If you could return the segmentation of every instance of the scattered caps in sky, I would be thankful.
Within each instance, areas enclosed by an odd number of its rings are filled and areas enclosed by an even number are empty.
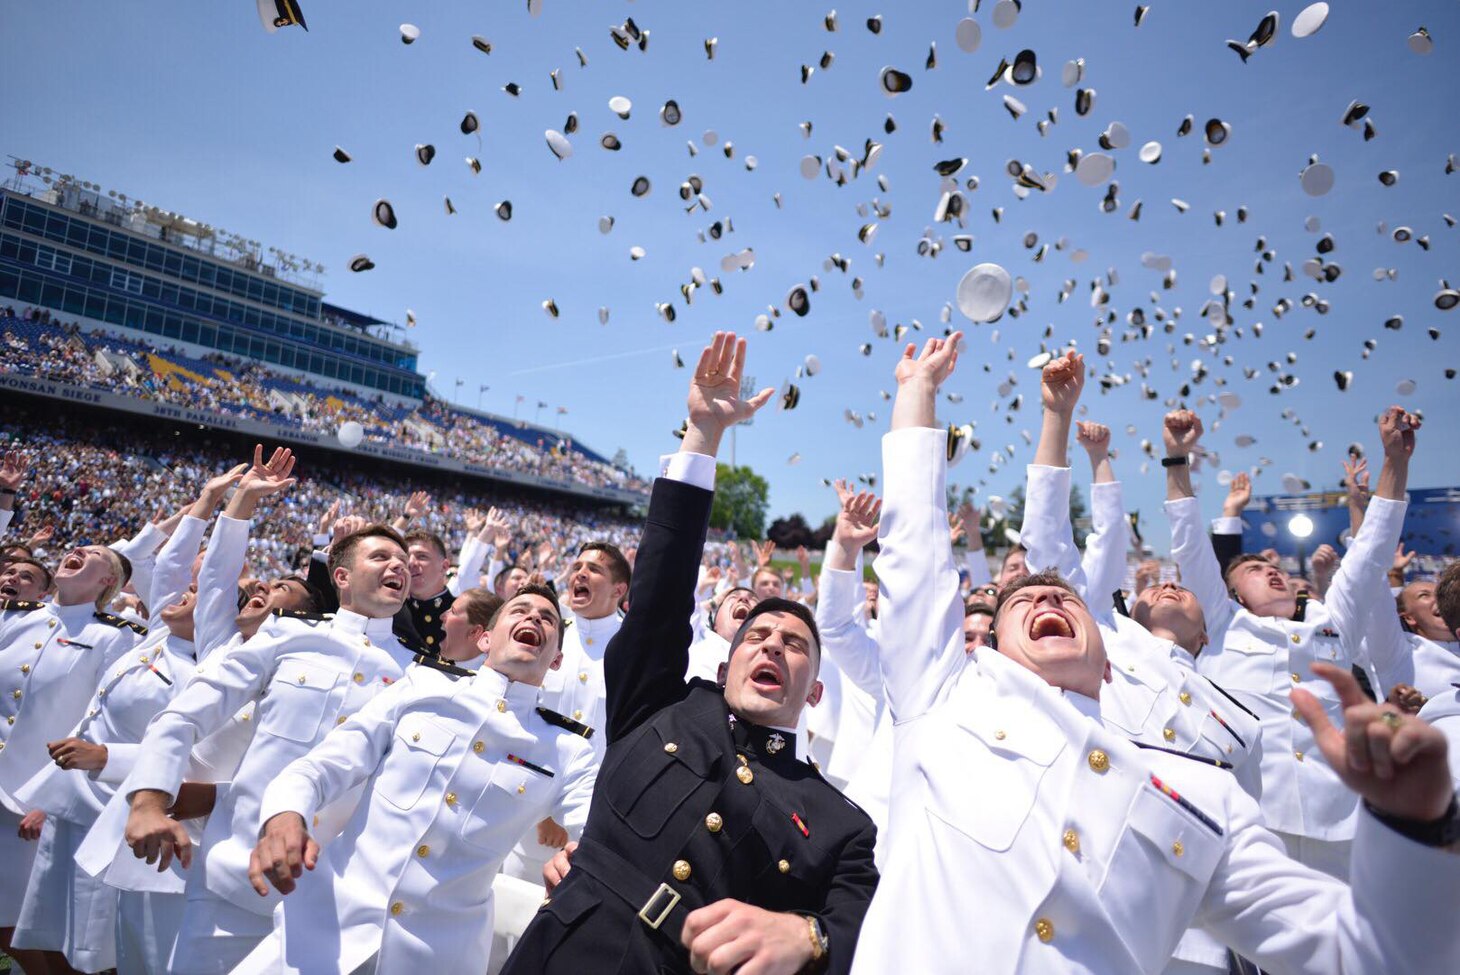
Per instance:
[[[753,321],[713,323],[763,331],[788,328],[798,342],[815,347],[793,367],[796,379],[816,377],[835,343],[869,357],[875,348],[862,331],[840,338],[838,322],[820,322],[811,297],[825,289],[880,301],[884,309],[869,312],[874,342],[910,341],[951,332],[954,309],[974,325],[965,343],[982,342],[981,365],[997,387],[997,398],[980,407],[988,392],[947,391],[950,462],[982,453],[990,476],[1013,463],[1019,442],[1032,443],[1028,428],[1009,432],[1010,444],[990,443],[987,455],[975,432],[979,421],[1007,426],[1028,422],[1020,411],[1028,385],[1008,369],[1021,360],[1036,371],[1075,341],[1089,356],[1086,401],[1115,392],[1163,405],[1210,409],[1208,441],[1247,449],[1258,442],[1249,432],[1220,433],[1221,416],[1239,415],[1274,396],[1290,396],[1281,418],[1313,453],[1322,448],[1302,416],[1314,403],[1293,397],[1301,382],[1304,343],[1324,336],[1322,316],[1340,306],[1322,290],[1340,279],[1346,262],[1375,287],[1399,287],[1404,253],[1359,252],[1358,233],[1347,225],[1319,237],[1323,221],[1314,213],[1302,222],[1312,253],[1293,247],[1293,227],[1269,225],[1264,196],[1283,194],[1290,204],[1329,194],[1338,180],[1336,168],[1312,153],[1298,171],[1299,185],[1253,186],[1252,200],[1209,198],[1202,180],[1178,169],[1212,164],[1238,133],[1261,139],[1261,127],[1207,113],[1223,107],[1219,78],[1205,80],[1191,94],[1189,113],[1157,131],[1141,116],[1141,104],[1099,104],[1091,80],[1129,71],[1151,53],[1138,40],[1152,30],[1151,7],[1139,5],[1123,29],[1137,31],[1127,51],[1096,45],[1059,64],[1057,82],[1040,65],[1042,40],[1019,0],[968,4],[967,15],[949,15],[942,32],[920,39],[906,35],[913,18],[879,14],[861,21],[867,30],[845,52],[834,49],[844,37],[835,10],[813,19],[821,39],[798,69],[786,71],[786,98],[797,85],[827,88],[843,99],[862,100],[876,91],[911,107],[912,121],[890,115],[866,132],[849,132],[842,121],[821,126],[810,101],[803,121],[790,132],[738,131],[740,123],[705,129],[668,156],[647,137],[627,95],[611,94],[606,107],[624,126],[598,136],[599,146],[632,161],[638,175],[587,213],[649,196],[655,179],[679,188],[641,205],[687,220],[695,243],[719,245],[713,257],[698,259],[682,240],[655,240],[652,225],[636,224],[629,258],[665,274],[662,297],[635,315],[639,327],[670,327],[698,301],[722,296],[729,287],[763,297]],[[635,59],[627,88],[659,105],[657,129],[673,128],[691,113],[703,125],[720,121],[689,84],[654,61],[658,50],[670,44],[703,47],[703,68],[715,63],[720,38],[677,39],[661,32],[651,49],[649,29],[630,19],[607,30],[613,56]],[[833,213],[841,200],[846,231],[780,295],[757,265],[755,233],[772,234],[766,220],[800,220],[809,205]],[[501,78],[489,82],[528,104],[525,87],[551,101],[533,102],[550,153],[585,180],[599,155],[575,159],[570,136],[593,114],[588,85],[567,85],[561,64],[541,64],[552,85],[526,86]],[[1169,198],[1168,219],[1151,222],[1139,269],[1113,267],[1079,270],[1081,264],[1102,251],[1101,242],[1062,228],[1061,207],[1091,207],[1109,218],[1140,226],[1161,200]],[[1186,268],[1187,274],[1210,284],[1204,301],[1185,309],[1175,293],[1180,273],[1165,244],[1179,254],[1196,234],[1236,226],[1253,240],[1251,267]],[[1284,57],[1293,41],[1280,42],[1286,14],[1274,10],[1238,27],[1247,39],[1194,36],[1188,42],[1236,52],[1228,71],[1252,71],[1260,63]],[[988,163],[987,144],[998,142],[997,126],[972,132],[960,119],[960,102],[984,97],[1002,108],[1001,125],[1035,128],[1044,148],[1037,157]],[[960,266],[954,290],[937,295],[934,313],[878,280],[885,267],[939,259]],[[1453,155],[1444,161],[1407,158],[1395,141],[1359,173],[1344,165],[1346,192],[1362,183],[1380,193],[1442,164],[1446,177],[1457,169]],[[1385,246],[1429,252],[1433,234],[1455,227],[1452,215],[1406,213],[1402,224],[1381,209],[1367,215]],[[457,92],[458,134],[475,137],[478,155],[465,157],[473,174],[482,173],[482,153],[529,151],[483,139],[483,124],[493,133],[492,115],[460,108],[471,92]],[[716,211],[713,198],[752,179],[771,215]],[[572,302],[566,313],[550,298],[540,302],[545,314],[569,326],[596,306],[598,324],[608,325],[610,293]],[[1312,44],[1330,16],[1329,3],[1310,3],[1287,22],[1290,37]],[[265,30],[307,25],[297,0],[257,0]],[[923,184],[892,189],[884,157],[928,157]],[[1380,136],[1368,104],[1353,98],[1338,120],[1368,143]],[[457,133],[441,131],[400,136],[424,168]],[[1344,365],[1359,365],[1381,346],[1377,336],[1403,332],[1404,314],[1385,315]],[[1428,56],[1437,46],[1428,28],[1420,25],[1388,42],[1415,56]],[[1007,267],[1022,259],[1035,265],[1069,261],[1052,288],[1046,277],[1011,274]],[[372,205],[371,222],[390,231],[400,227],[394,204],[382,197]],[[979,236],[1013,222],[1024,245],[985,246]],[[1429,304],[1444,313],[1460,305],[1460,293],[1443,280]],[[470,209],[511,223],[514,203],[504,198],[493,206],[473,199]],[[1339,368],[1322,395],[1347,392],[1356,382],[1355,368]],[[590,36],[563,36],[586,73],[592,48]],[[803,389],[788,378],[779,389],[780,410],[800,407]],[[501,56],[508,49],[478,33],[461,38],[482,54]],[[842,408],[845,420],[857,429],[877,415],[860,404]],[[404,22],[396,28],[400,42],[409,47],[422,38],[420,27]],[[357,445],[364,433],[353,421],[338,428],[340,443]],[[1308,490],[1309,482],[1294,472],[1279,476],[1284,491]],[[1140,450],[1153,457],[1150,431],[1127,427]],[[1404,377],[1393,389],[1398,396],[1413,396],[1421,381]],[[940,62],[936,46],[950,37],[960,56]],[[363,252],[346,261],[352,273],[376,267]],[[1092,317],[1082,325],[1059,307],[1087,306]],[[1440,341],[1438,323],[1422,322],[1416,334]],[[337,144],[331,156],[340,164],[355,162],[355,156]],[[596,220],[602,235],[613,230],[616,218],[605,213]],[[1152,68],[1151,87],[1163,86],[1169,68]],[[525,0],[528,16],[541,18],[542,0]],[[425,44],[402,57],[431,57],[431,45]],[[431,220],[416,212],[405,235]],[[1025,201],[1043,198],[1051,204],[1025,212]],[[1157,7],[1156,17],[1177,18],[1181,10]],[[931,133],[932,152],[911,132]],[[1176,141],[1165,146],[1154,136],[1174,131]],[[697,264],[718,268],[724,278],[708,276]],[[459,212],[449,196],[444,196],[446,216]],[[1007,317],[1003,331],[979,328]],[[1354,95],[1366,96],[1361,76],[1354,79]],[[807,184],[803,200],[791,193],[797,183]],[[1235,384],[1252,392],[1246,408]],[[564,29],[547,17],[538,29]],[[1056,51],[1061,58],[1070,53],[1066,37]],[[714,85],[731,85],[734,79],[716,75]],[[1278,321],[1302,314],[1300,326]],[[1259,457],[1255,475],[1273,462]],[[907,57],[901,67],[878,62]],[[685,365],[676,348],[671,365]],[[740,154],[737,142],[758,154]]]

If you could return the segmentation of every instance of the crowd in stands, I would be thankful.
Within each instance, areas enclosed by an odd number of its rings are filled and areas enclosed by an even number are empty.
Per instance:
[[[86,332],[77,323],[63,324],[44,309],[0,309],[0,340],[4,346],[3,370],[224,415],[243,417],[320,433],[335,434],[343,423],[355,421],[364,429],[364,440],[545,478],[562,483],[643,491],[646,482],[562,437],[505,421],[495,421],[457,409],[428,395],[416,408],[378,396],[370,399],[350,390],[324,388],[280,374],[257,362],[238,360],[218,353],[196,358],[177,348],[166,348],[100,331]]]

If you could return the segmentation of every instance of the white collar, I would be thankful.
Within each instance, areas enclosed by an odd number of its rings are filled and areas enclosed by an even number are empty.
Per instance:
[[[393,636],[393,617],[369,618],[350,610],[340,608],[333,614],[332,623],[333,627],[351,634],[362,634],[382,643]]]
[[[473,681],[473,687],[480,690],[475,691],[490,700],[505,700],[509,709],[517,713],[526,713],[538,704],[541,687],[514,681],[483,663],[477,671]]]

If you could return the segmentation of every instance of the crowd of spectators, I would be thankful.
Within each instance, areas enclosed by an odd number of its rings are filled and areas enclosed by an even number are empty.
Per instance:
[[[241,442],[150,427],[120,415],[112,421],[92,421],[79,417],[47,417],[16,402],[0,408],[0,452],[22,451],[30,469],[16,502],[17,515],[8,537],[22,542],[34,538],[43,552],[55,554],[77,544],[105,544],[134,535],[148,520],[162,520],[188,506],[205,480],[249,458]],[[529,497],[506,487],[499,491],[432,472],[409,478],[383,469],[366,470],[333,462],[328,454],[312,455],[305,451],[295,472],[299,482],[273,506],[262,512],[250,537],[252,566],[260,574],[279,574],[303,564],[332,507],[338,515],[352,514],[388,522],[402,513],[412,493],[424,490],[430,497],[415,525],[440,533],[456,553],[465,537],[467,511],[495,506],[511,525],[510,559],[536,560],[546,544],[559,557],[591,539],[611,541],[625,548],[634,545],[641,525],[617,511]]]
[[[176,348],[153,345],[97,330],[88,333],[75,323],[63,324],[44,309],[24,309],[19,315],[13,307],[0,310],[0,341],[4,345],[3,370],[229,416],[240,416],[319,433],[335,434],[346,422],[360,423],[367,441],[537,476],[562,483],[643,491],[648,487],[640,477],[579,449],[569,438],[506,422],[491,422],[428,395],[417,407],[381,396],[368,398],[349,390],[329,389],[280,374],[257,362],[240,360],[217,353],[196,357]]]

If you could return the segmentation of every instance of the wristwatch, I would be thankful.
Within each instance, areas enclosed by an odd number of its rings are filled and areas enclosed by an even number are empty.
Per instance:
[[[1439,820],[1424,822],[1389,815],[1378,810],[1366,800],[1365,807],[1381,823],[1403,836],[1419,844],[1432,847],[1446,847],[1460,850],[1460,800],[1453,796],[1445,814]]]
[[[821,925],[819,920],[816,916],[807,915],[808,931],[812,946],[813,953],[811,959],[813,963],[822,961],[828,955],[830,948],[829,939]]]
[[[1185,455],[1180,455],[1163,458],[1160,462],[1162,467],[1169,468],[1174,467],[1187,466],[1189,458]]]

